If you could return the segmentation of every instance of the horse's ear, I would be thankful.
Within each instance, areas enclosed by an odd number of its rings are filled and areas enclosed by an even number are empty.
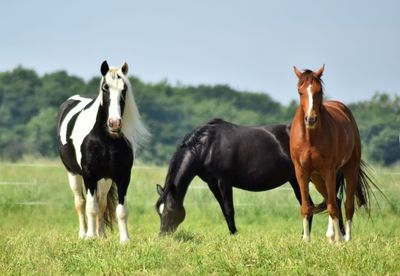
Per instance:
[[[125,62],[121,68],[122,73],[125,75],[127,75],[128,71],[128,64]]]
[[[294,70],[295,73],[298,78],[300,78],[302,74],[303,73],[299,70],[298,70],[296,66],[293,66]]]
[[[323,64],[321,68],[316,72],[315,71],[315,75],[319,78],[321,78],[322,75],[324,71],[325,64]]]
[[[156,187],[156,189],[159,195],[161,196],[163,194],[164,190],[161,185],[157,184]]]
[[[101,64],[101,70],[100,70],[102,75],[104,76],[108,73],[109,69],[109,66],[106,60]]]

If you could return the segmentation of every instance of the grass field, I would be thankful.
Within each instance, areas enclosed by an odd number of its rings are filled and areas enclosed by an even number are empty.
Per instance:
[[[163,184],[166,168],[135,168],[128,193],[129,217],[129,230],[132,240],[128,245],[119,245],[118,231],[108,232],[108,238],[95,240],[78,240],[78,225],[72,195],[67,184],[66,173],[59,163],[48,163],[14,164],[0,163],[0,275],[61,274],[139,274],[162,275],[209,274],[222,275],[243,274],[258,275],[262,274],[369,275],[400,274],[400,168],[388,169],[377,169],[375,175],[380,186],[393,204],[383,201],[379,208],[373,202],[372,221],[361,208],[355,215],[352,241],[346,244],[330,245],[325,238],[327,214],[315,216],[311,243],[305,245],[300,239],[302,224],[299,213],[299,207],[289,185],[269,192],[255,193],[234,190],[237,223],[239,235],[230,236],[218,205],[211,193],[199,179],[194,179],[185,201],[186,219],[174,235],[158,237],[159,218],[153,207],[157,198],[155,183]],[[321,200],[313,193],[316,202]]]

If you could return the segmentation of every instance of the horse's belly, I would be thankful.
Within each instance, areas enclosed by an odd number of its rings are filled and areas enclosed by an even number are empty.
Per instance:
[[[237,188],[252,191],[263,191],[273,189],[279,187],[293,178],[294,178],[294,169],[290,166],[283,166],[279,168],[275,168],[269,170],[255,171],[249,171],[245,173],[240,174],[236,174],[234,178],[231,179],[232,185]]]

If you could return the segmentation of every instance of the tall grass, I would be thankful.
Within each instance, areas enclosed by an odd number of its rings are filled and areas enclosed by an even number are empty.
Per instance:
[[[158,237],[159,219],[154,207],[157,197],[155,183],[163,184],[166,168],[134,168],[131,184],[128,192],[130,244],[123,246],[119,244],[117,231],[109,232],[107,238],[95,240],[78,240],[78,223],[65,171],[59,163],[47,163],[37,168],[33,162],[27,165],[0,163],[0,274],[149,274],[153,275],[180,274],[314,274],[318,275],[335,274],[398,274],[400,270],[400,168],[376,169],[376,180],[392,204],[378,196],[380,207],[372,202],[372,220],[361,209],[357,211],[354,219],[353,242],[330,246],[324,237],[327,223],[327,214],[321,214],[314,218],[311,243],[305,245],[300,239],[301,223],[299,206],[289,185],[267,192],[256,193],[234,190],[237,223],[239,234],[234,236],[230,235],[218,205],[212,194],[200,180],[196,178],[189,189],[185,202],[187,218],[174,235]],[[322,199],[312,190],[315,203]]]

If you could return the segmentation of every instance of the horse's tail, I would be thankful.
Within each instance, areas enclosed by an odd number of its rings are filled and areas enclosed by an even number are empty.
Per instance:
[[[360,168],[359,171],[358,184],[355,195],[357,200],[357,206],[360,207],[364,206],[365,207],[368,214],[370,217],[371,206],[370,202],[371,196],[371,194],[374,198],[376,202],[378,202],[374,193],[372,192],[372,188],[373,188],[379,192],[386,198],[386,197],[382,191],[370,176],[370,172],[369,174],[370,169],[368,165],[365,161],[361,160]]]
[[[115,182],[112,182],[112,184],[109,191],[107,195],[107,202],[106,209],[104,213],[104,221],[106,226],[110,228],[110,230],[113,230],[113,223],[115,220],[115,212],[118,200],[117,187]]]

